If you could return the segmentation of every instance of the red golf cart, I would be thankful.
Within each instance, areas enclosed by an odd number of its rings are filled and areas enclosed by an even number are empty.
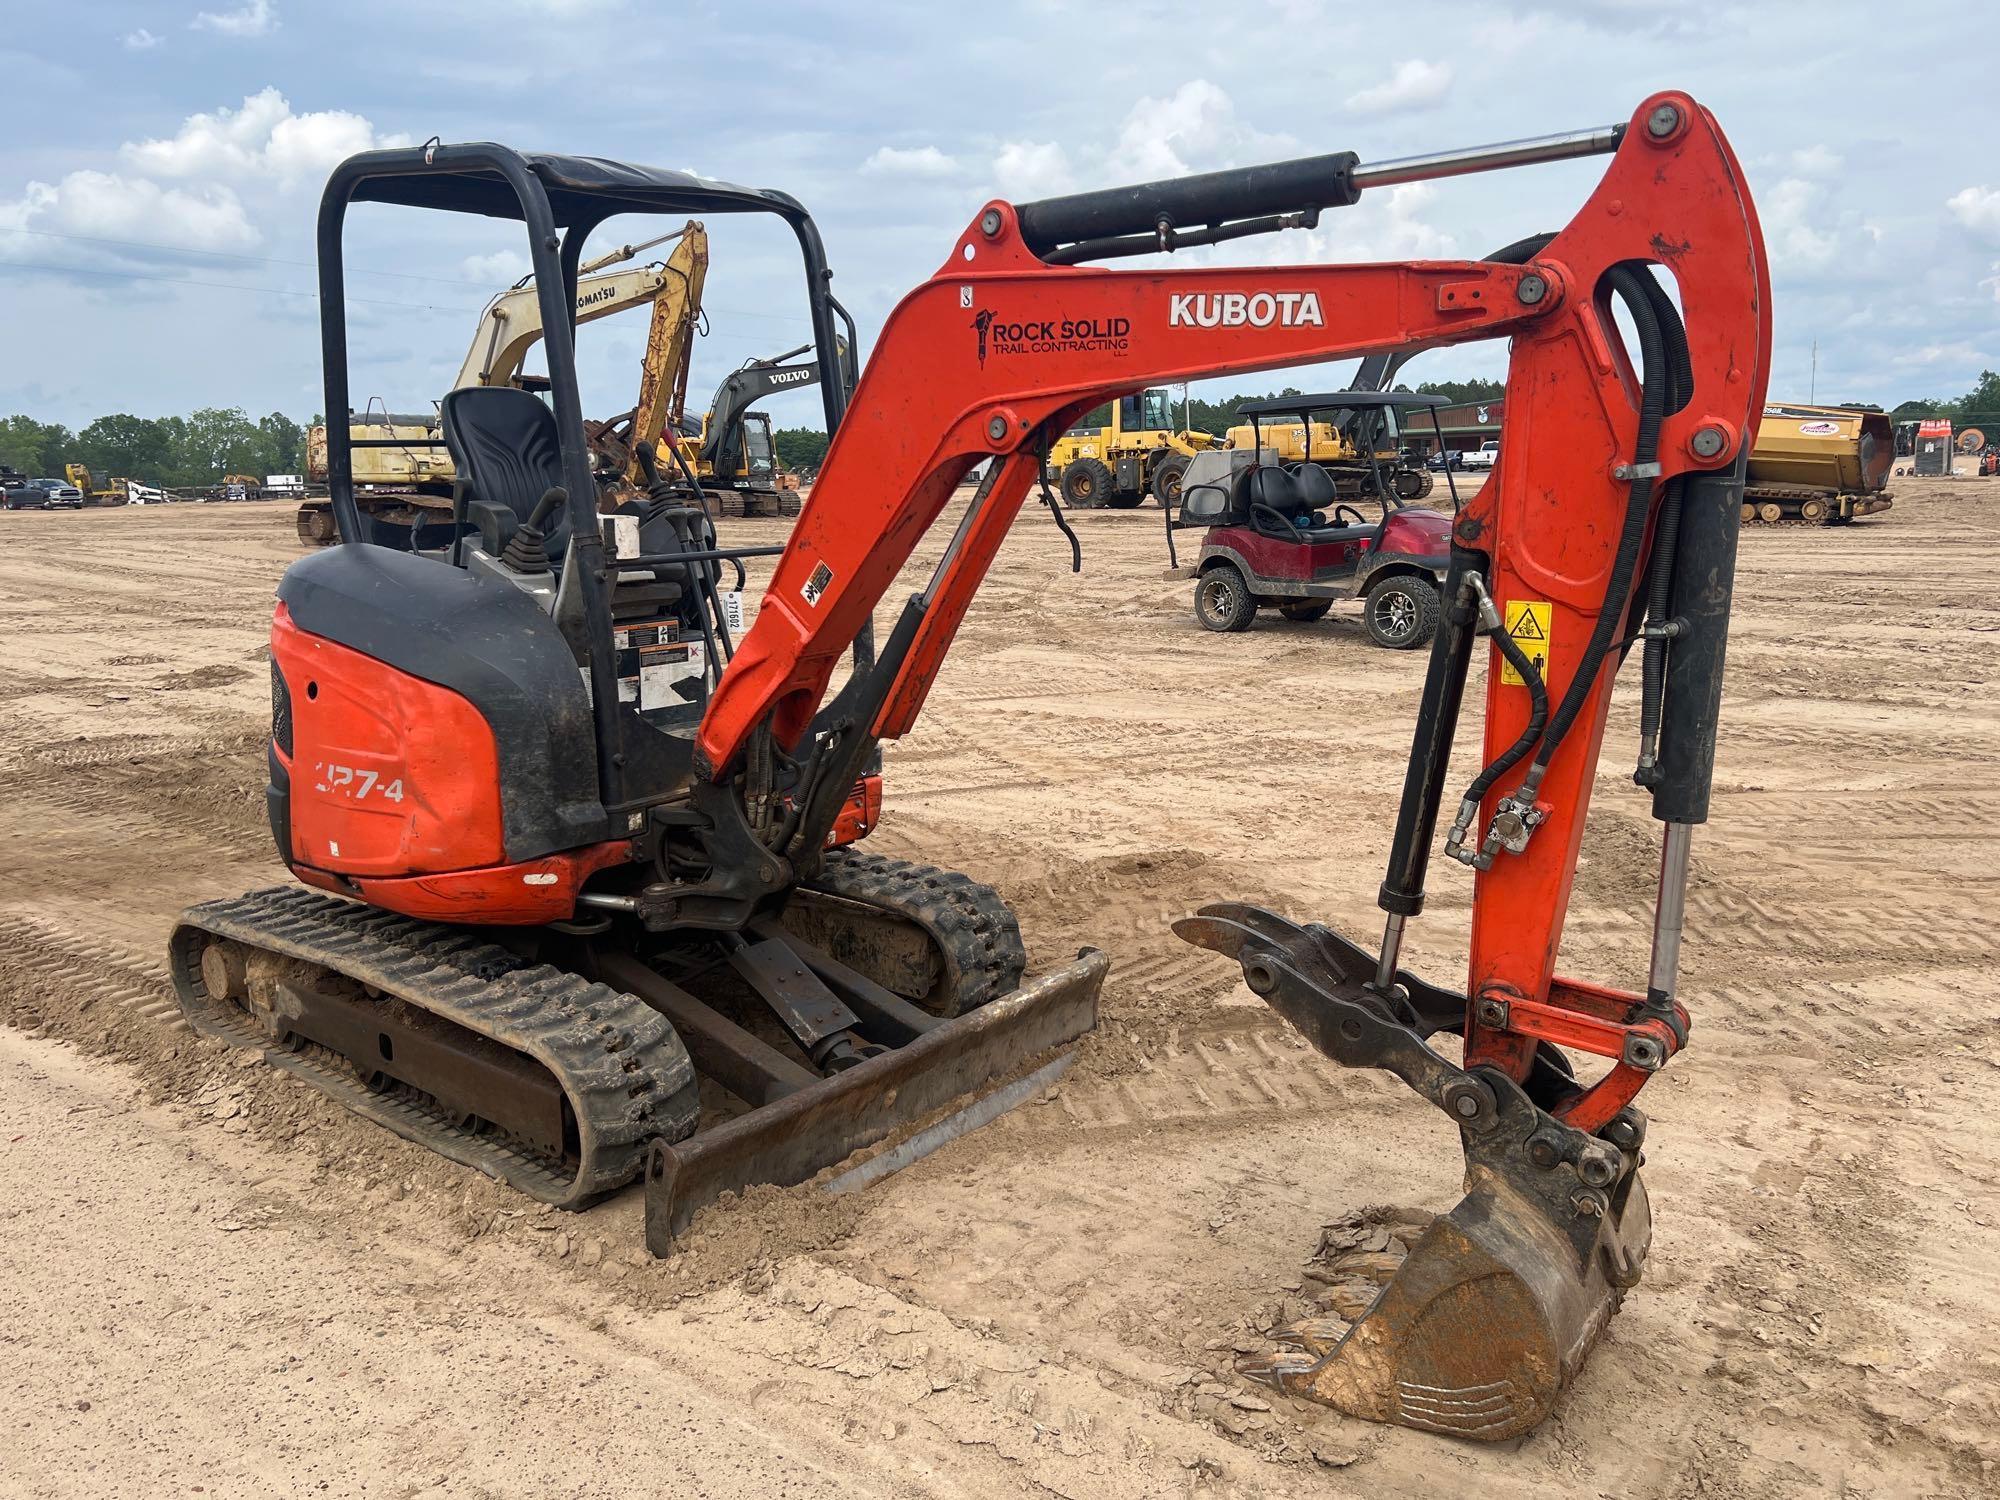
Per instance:
[[[1400,454],[1398,411],[1429,409],[1439,451],[1445,446],[1435,409],[1449,403],[1442,397],[1397,393],[1349,391],[1258,400],[1238,408],[1251,422],[1254,447],[1198,453],[1184,476],[1179,513],[1167,513],[1169,562],[1177,569],[1173,532],[1201,526],[1205,532],[1194,564],[1196,617],[1206,629],[1237,632],[1250,627],[1260,607],[1274,607],[1286,620],[1317,621],[1340,599],[1363,598],[1365,631],[1376,644],[1392,649],[1412,649],[1430,641],[1440,617],[1439,584],[1448,562],[1452,513],[1409,504],[1397,494],[1404,466],[1381,456]],[[1296,436],[1267,429],[1303,426],[1302,460],[1288,461],[1277,440]],[[1453,512],[1459,501],[1450,469],[1446,469]]]

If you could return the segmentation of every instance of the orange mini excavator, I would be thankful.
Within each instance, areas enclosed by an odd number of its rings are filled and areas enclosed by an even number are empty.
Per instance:
[[[273,622],[269,818],[280,853],[302,884],[191,908],[172,938],[171,964],[188,1017],[394,1129],[550,1202],[573,1206],[645,1174],[648,1242],[664,1255],[697,1207],[753,1182],[799,1182],[922,1116],[955,1110],[847,1174],[887,1168],[1041,1088],[1093,1017],[1106,959],[1091,951],[1028,982],[1017,922],[997,893],[961,875],[861,851],[881,808],[879,746],[913,726],[958,625],[1058,435],[1097,404],[1157,384],[1493,338],[1513,342],[1498,470],[1458,517],[1381,903],[1389,917],[1379,950],[1245,905],[1214,905],[1178,924],[1180,936],[1238,959],[1245,982],[1337,1063],[1391,1070],[1459,1131],[1469,1194],[1424,1235],[1351,1332],[1306,1323],[1248,1368],[1286,1390],[1369,1418],[1488,1439],[1538,1423],[1642,1268],[1651,1235],[1635,1095],[1688,1041],[1675,984],[1690,827],[1706,819],[1746,450],[1763,404],[1769,348],[1769,276],[1743,174],[1712,117],[1683,94],[1662,93],[1620,126],[1371,165],[1344,153],[979,211],[933,276],[898,304],[850,397],[820,237],[796,200],[687,174],[475,144],[365,153],[334,171],[319,216],[326,411],[348,410],[341,235],[350,202],[400,203],[521,221],[543,297],[551,400],[504,387],[452,392],[441,413],[458,480],[448,549],[408,553],[361,541],[346,427],[329,431],[331,499],[343,542],[290,566]],[[784,220],[801,246],[831,450],[784,548],[720,546],[696,480],[672,453],[648,456],[644,490],[599,501],[578,403],[569,313],[585,238],[617,214],[760,214]],[[1379,186],[1603,154],[1605,176],[1567,227],[1484,260],[1345,265],[1094,264],[1312,224]],[[1637,773],[1665,830],[1650,975],[1631,993],[1554,974],[1615,671],[1635,647],[1644,658]],[[1461,994],[1399,967],[1404,924],[1419,913],[1469,667],[1482,634],[1490,652],[1480,767],[1458,800],[1444,850],[1475,871],[1469,983]],[[870,615],[965,474],[992,459],[936,568],[876,651]],[[781,553],[751,629],[733,640],[725,582],[753,552]],[[1301,514],[1299,474],[1253,463],[1232,477],[1241,505]],[[1608,1061],[1580,1075],[1567,1053]]]

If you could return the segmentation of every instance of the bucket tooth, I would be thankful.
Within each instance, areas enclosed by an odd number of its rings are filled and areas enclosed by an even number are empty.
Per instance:
[[[1304,1350],[1315,1356],[1327,1354],[1346,1337],[1351,1328],[1352,1319],[1333,1316],[1316,1316],[1303,1318],[1289,1324],[1273,1328],[1268,1335],[1275,1343],[1297,1350]]]
[[[1312,1371],[1316,1364],[1313,1352],[1290,1349],[1279,1349],[1258,1354],[1241,1356],[1235,1363],[1237,1373],[1248,1379],[1288,1394],[1296,1394],[1295,1382]]]

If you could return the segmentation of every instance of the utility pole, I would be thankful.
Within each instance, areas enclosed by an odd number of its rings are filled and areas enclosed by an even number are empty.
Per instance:
[[[1816,398],[1817,340],[1812,341],[1811,352],[1811,376],[1809,382],[1809,404],[1816,404]]]

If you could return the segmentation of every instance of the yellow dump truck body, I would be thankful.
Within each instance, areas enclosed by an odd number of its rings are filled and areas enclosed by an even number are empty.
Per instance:
[[[1893,432],[1888,417],[1880,412],[1791,404],[1767,404],[1749,460],[1749,481],[1753,486],[1762,484],[1811,487],[1842,493],[1871,493],[1883,489],[1894,458]]]
[[[1767,403],[1749,459],[1743,518],[1762,521],[1842,522],[1888,509],[1892,502],[1884,487],[1894,461],[1894,433],[1888,417],[1882,412],[1804,404]]]

